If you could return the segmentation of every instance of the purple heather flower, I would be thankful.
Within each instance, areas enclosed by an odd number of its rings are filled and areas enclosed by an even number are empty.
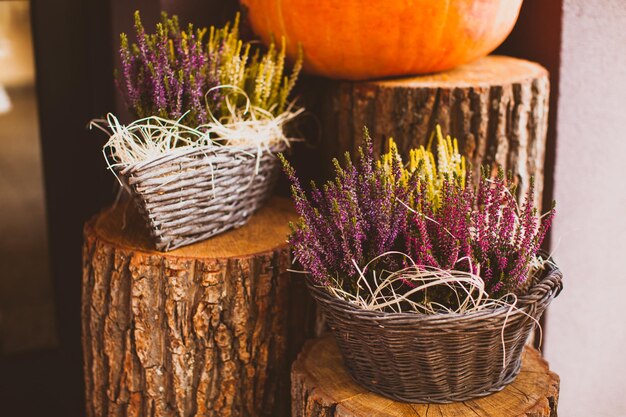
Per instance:
[[[292,185],[292,193],[297,211],[301,218],[300,223],[295,226],[289,240],[293,247],[295,256],[306,271],[320,283],[327,283],[330,276],[342,279],[347,290],[354,287],[358,274],[355,264],[361,268],[372,259],[386,252],[399,249],[398,238],[405,228],[408,211],[399,201],[398,196],[405,197],[407,188],[401,184],[399,171],[393,174],[390,179],[374,158],[371,140],[366,134],[365,150],[361,149],[359,159],[353,164],[348,154],[343,167],[335,160],[336,179],[319,188],[313,183],[309,196],[305,193],[291,166],[282,158],[284,169]],[[376,268],[391,269],[399,267],[391,257],[380,260]]]
[[[481,274],[490,296],[495,297],[518,291],[528,278],[532,261],[540,247],[554,215],[553,209],[539,221],[533,202],[534,187],[532,183],[520,210],[507,180],[501,172],[494,178],[482,176],[476,181],[469,175],[465,187],[459,178],[445,178],[436,201],[429,197],[427,183],[415,175],[407,182],[402,179],[400,165],[395,166],[388,172],[374,158],[372,142],[366,133],[364,146],[360,148],[355,163],[347,154],[343,165],[335,161],[335,179],[318,188],[313,182],[310,193],[306,193],[289,163],[281,156],[285,171],[291,183],[292,193],[300,219],[289,239],[296,257],[302,266],[318,283],[328,285],[331,277],[340,279],[345,290],[354,290],[359,273],[356,266],[361,268],[376,257],[391,251],[402,251],[409,255],[418,266],[460,270]],[[408,266],[406,259],[387,256],[379,259],[370,269],[393,271]],[[454,303],[451,293],[443,287],[418,295],[442,303]],[[411,287],[411,282],[405,282],[399,291]],[[415,212],[409,211],[404,204],[410,202]]]
[[[214,108],[219,105],[219,96],[214,93],[207,97],[211,102],[206,103],[205,95],[210,89],[219,85],[218,62],[218,54],[210,54],[202,45],[202,32],[189,25],[186,30],[180,30],[176,16],[171,18],[163,14],[161,23],[156,25],[156,34],[147,34],[143,26],[138,12],[135,12],[136,44],[129,45],[126,35],[121,35],[120,57],[122,70],[119,75],[123,79],[115,82],[122,92],[129,107],[136,117],[158,116],[175,120],[188,112],[184,123],[195,127],[208,121],[207,104]]]

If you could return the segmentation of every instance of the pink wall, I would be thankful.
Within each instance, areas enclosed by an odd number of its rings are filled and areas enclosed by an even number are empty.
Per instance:
[[[559,415],[571,417],[626,416],[626,245],[626,0],[563,0],[561,64],[558,107],[556,159],[554,189],[558,212],[552,235],[552,247],[555,256],[565,275],[565,290],[550,308],[547,321],[546,355],[552,367],[561,377],[561,396]]]

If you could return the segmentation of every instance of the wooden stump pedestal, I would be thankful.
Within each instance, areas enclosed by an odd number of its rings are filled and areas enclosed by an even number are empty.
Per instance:
[[[203,242],[165,253],[155,251],[141,219],[133,208],[126,204],[104,211],[85,225],[83,291],[83,335],[87,412],[90,417],[117,416],[287,416],[289,409],[289,365],[310,333],[314,317],[309,309],[312,305],[302,279],[290,276],[291,255],[286,240],[289,231],[288,224],[295,216],[290,200],[276,198],[252,217],[247,225]]]
[[[341,355],[332,335],[327,335],[321,338],[308,341],[292,368],[292,417],[392,417],[411,416],[464,417],[556,417],[559,388],[559,376],[549,370],[547,362],[543,360],[537,351],[529,347],[524,351],[522,369],[516,380],[502,391],[479,399],[444,405],[430,404],[410,404],[397,402],[370,392],[356,383],[345,369]]]
[[[441,125],[443,133],[459,139],[460,151],[466,154],[478,175],[480,165],[498,163],[506,170],[512,170],[521,194],[528,189],[530,177],[534,175],[536,182],[535,196],[537,203],[541,202],[548,116],[549,83],[548,72],[541,65],[524,60],[501,56],[489,56],[451,70],[430,75],[359,82],[333,81],[320,80],[311,90],[308,106],[318,115],[322,129],[320,147],[326,176],[333,170],[330,157],[341,157],[346,150],[354,155],[357,148],[363,141],[363,127],[367,127],[373,140],[375,152],[384,151],[388,137],[393,137],[401,153],[405,156],[411,148],[427,144],[436,124]]]

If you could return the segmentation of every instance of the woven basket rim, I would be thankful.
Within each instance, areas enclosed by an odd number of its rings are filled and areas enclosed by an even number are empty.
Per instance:
[[[314,294],[315,298],[325,302],[334,304],[352,312],[362,320],[371,320],[375,321],[380,319],[423,323],[427,322],[434,323],[445,321],[469,322],[508,314],[510,319],[519,314],[529,314],[525,311],[538,304],[546,304],[558,295],[562,288],[562,273],[551,257],[546,257],[551,261],[542,276],[529,290],[527,295],[519,296],[513,310],[508,305],[495,308],[486,308],[479,311],[467,313],[451,313],[423,314],[415,312],[386,312],[378,310],[369,310],[360,308],[346,300],[334,297],[321,286],[314,283],[309,274],[306,279],[308,287]],[[543,293],[540,297],[529,295],[533,293]]]
[[[118,166],[112,169],[123,189],[132,196],[154,240],[157,250],[168,251],[212,237],[227,230],[243,226],[254,212],[260,208],[268,198],[278,173],[279,161],[275,153],[285,149],[288,143],[278,142],[268,148],[233,146],[225,146],[217,148],[180,148],[162,155],[155,159],[140,161],[124,167]],[[243,154],[242,149],[249,150]]]
[[[211,145],[183,148],[176,148],[172,149],[167,152],[126,165],[117,165],[116,170],[122,175],[126,175],[133,171],[146,169],[150,167],[157,166],[167,161],[185,157],[193,157],[202,154],[208,157],[216,153],[232,153],[236,152],[241,154],[241,156],[257,157],[259,148],[252,145],[248,146],[234,145],[217,145],[213,144]],[[269,150],[263,149],[260,157],[267,156],[271,156],[275,157],[276,153],[284,151],[289,146],[283,140],[270,146]]]

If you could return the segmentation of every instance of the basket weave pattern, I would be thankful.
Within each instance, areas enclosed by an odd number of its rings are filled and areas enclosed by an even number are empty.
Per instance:
[[[522,312],[538,320],[562,287],[562,274],[558,268],[550,266],[525,296],[518,298],[517,307],[520,311],[504,307],[472,313],[431,315],[410,313],[389,313],[360,309],[349,303],[331,296],[322,288],[315,286],[308,280],[310,290],[323,311],[336,339],[348,370],[356,381],[370,390],[392,399],[405,402],[434,403],[458,402],[487,395],[499,391],[515,379],[520,370],[522,350],[536,322]],[[504,356],[502,338],[507,352]],[[506,361],[503,368],[503,355]]]
[[[181,153],[175,153],[145,162],[136,163],[119,171],[122,181],[131,194],[147,222],[158,249],[167,251],[196,242],[201,241],[230,229],[244,225],[255,211],[261,207],[271,192],[279,167],[279,162],[274,153],[284,150],[284,146],[273,148],[271,153],[266,151],[259,157],[257,170],[257,149],[245,149],[230,147],[219,147],[214,150],[194,149]]]

